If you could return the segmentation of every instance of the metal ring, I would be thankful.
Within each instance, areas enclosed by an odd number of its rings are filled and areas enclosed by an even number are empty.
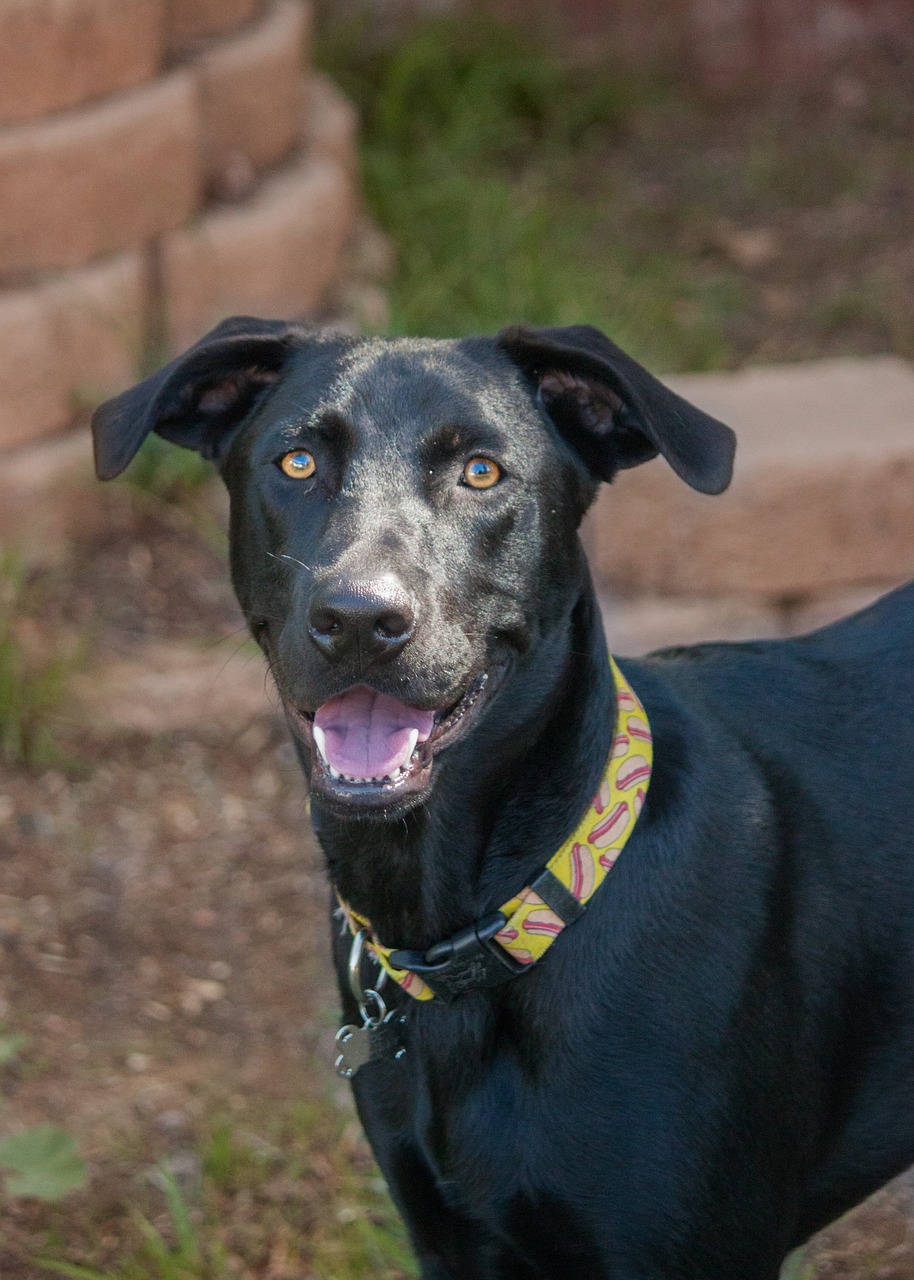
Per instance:
[[[365,1003],[366,989],[362,986],[361,967],[365,946],[369,936],[367,930],[363,928],[354,935],[348,959],[348,977],[350,990],[361,1011]],[[383,989],[387,976],[386,970],[381,967],[379,975],[373,989],[377,992]],[[371,958],[380,966],[377,956],[370,952]]]
[[[358,1006],[365,1026],[375,1028],[382,1024],[387,1015],[387,1009],[384,1000],[376,990],[370,988],[364,992],[364,1001]],[[367,1001],[370,999],[375,1002],[376,1010],[375,1014],[369,1014]]]
[[[365,941],[368,935],[366,929],[361,929],[354,935],[348,959],[348,976],[350,991],[360,1008],[364,1002],[365,993],[362,986],[360,970]]]

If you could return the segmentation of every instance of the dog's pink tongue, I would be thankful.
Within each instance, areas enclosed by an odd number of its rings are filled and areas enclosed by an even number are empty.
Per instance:
[[[413,708],[394,698],[363,686],[357,686],[327,701],[316,711],[314,723],[324,733],[324,750],[328,761],[337,772],[359,778],[384,777],[407,763],[413,748],[413,731],[418,732],[418,742],[425,742],[433,729],[434,713]]]

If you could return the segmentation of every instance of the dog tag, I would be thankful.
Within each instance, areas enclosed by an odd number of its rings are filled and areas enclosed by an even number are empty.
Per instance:
[[[350,1080],[359,1069],[371,1059],[371,1038],[374,1029],[369,1025],[357,1026],[348,1024],[339,1028],[336,1037],[336,1041],[341,1050],[335,1062],[335,1068],[338,1075]]]
[[[403,1037],[406,1016],[402,1011],[392,1010],[381,1021],[371,1020],[360,1026],[348,1024],[340,1028],[336,1035],[337,1044],[341,1050],[335,1062],[335,1069],[340,1076],[350,1079],[369,1061],[388,1060],[400,1061],[406,1053]]]

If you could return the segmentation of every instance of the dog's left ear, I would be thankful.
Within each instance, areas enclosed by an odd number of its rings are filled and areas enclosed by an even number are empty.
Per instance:
[[[495,341],[534,383],[539,401],[552,422],[597,478],[609,481],[618,470],[635,466],[661,453],[677,474],[694,489],[711,494],[721,493],[731,481],[735,448],[735,434],[726,426],[688,403],[657,380],[596,328],[583,326],[539,329],[514,327],[502,330]]]
[[[125,469],[152,430],[173,443],[199,451],[206,459],[220,461],[236,428],[277,379],[297,337],[301,341],[302,328],[288,322],[263,320],[252,317],[235,317],[225,321],[172,362],[121,395],[102,404],[93,415],[92,426],[96,471],[100,479],[112,479]]]

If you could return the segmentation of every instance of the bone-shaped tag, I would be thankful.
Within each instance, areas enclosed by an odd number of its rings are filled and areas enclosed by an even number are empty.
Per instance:
[[[393,1010],[380,1022],[367,1022],[361,1026],[349,1024],[342,1026],[335,1035],[340,1051],[335,1063],[337,1074],[350,1080],[366,1062],[386,1059],[398,1061],[405,1057],[404,1032],[407,1017],[403,1011]]]
[[[338,1075],[348,1079],[352,1078],[358,1070],[371,1059],[371,1037],[374,1029],[369,1025],[357,1026],[348,1024],[339,1028],[336,1037],[336,1041],[341,1050],[335,1062],[335,1068]]]

